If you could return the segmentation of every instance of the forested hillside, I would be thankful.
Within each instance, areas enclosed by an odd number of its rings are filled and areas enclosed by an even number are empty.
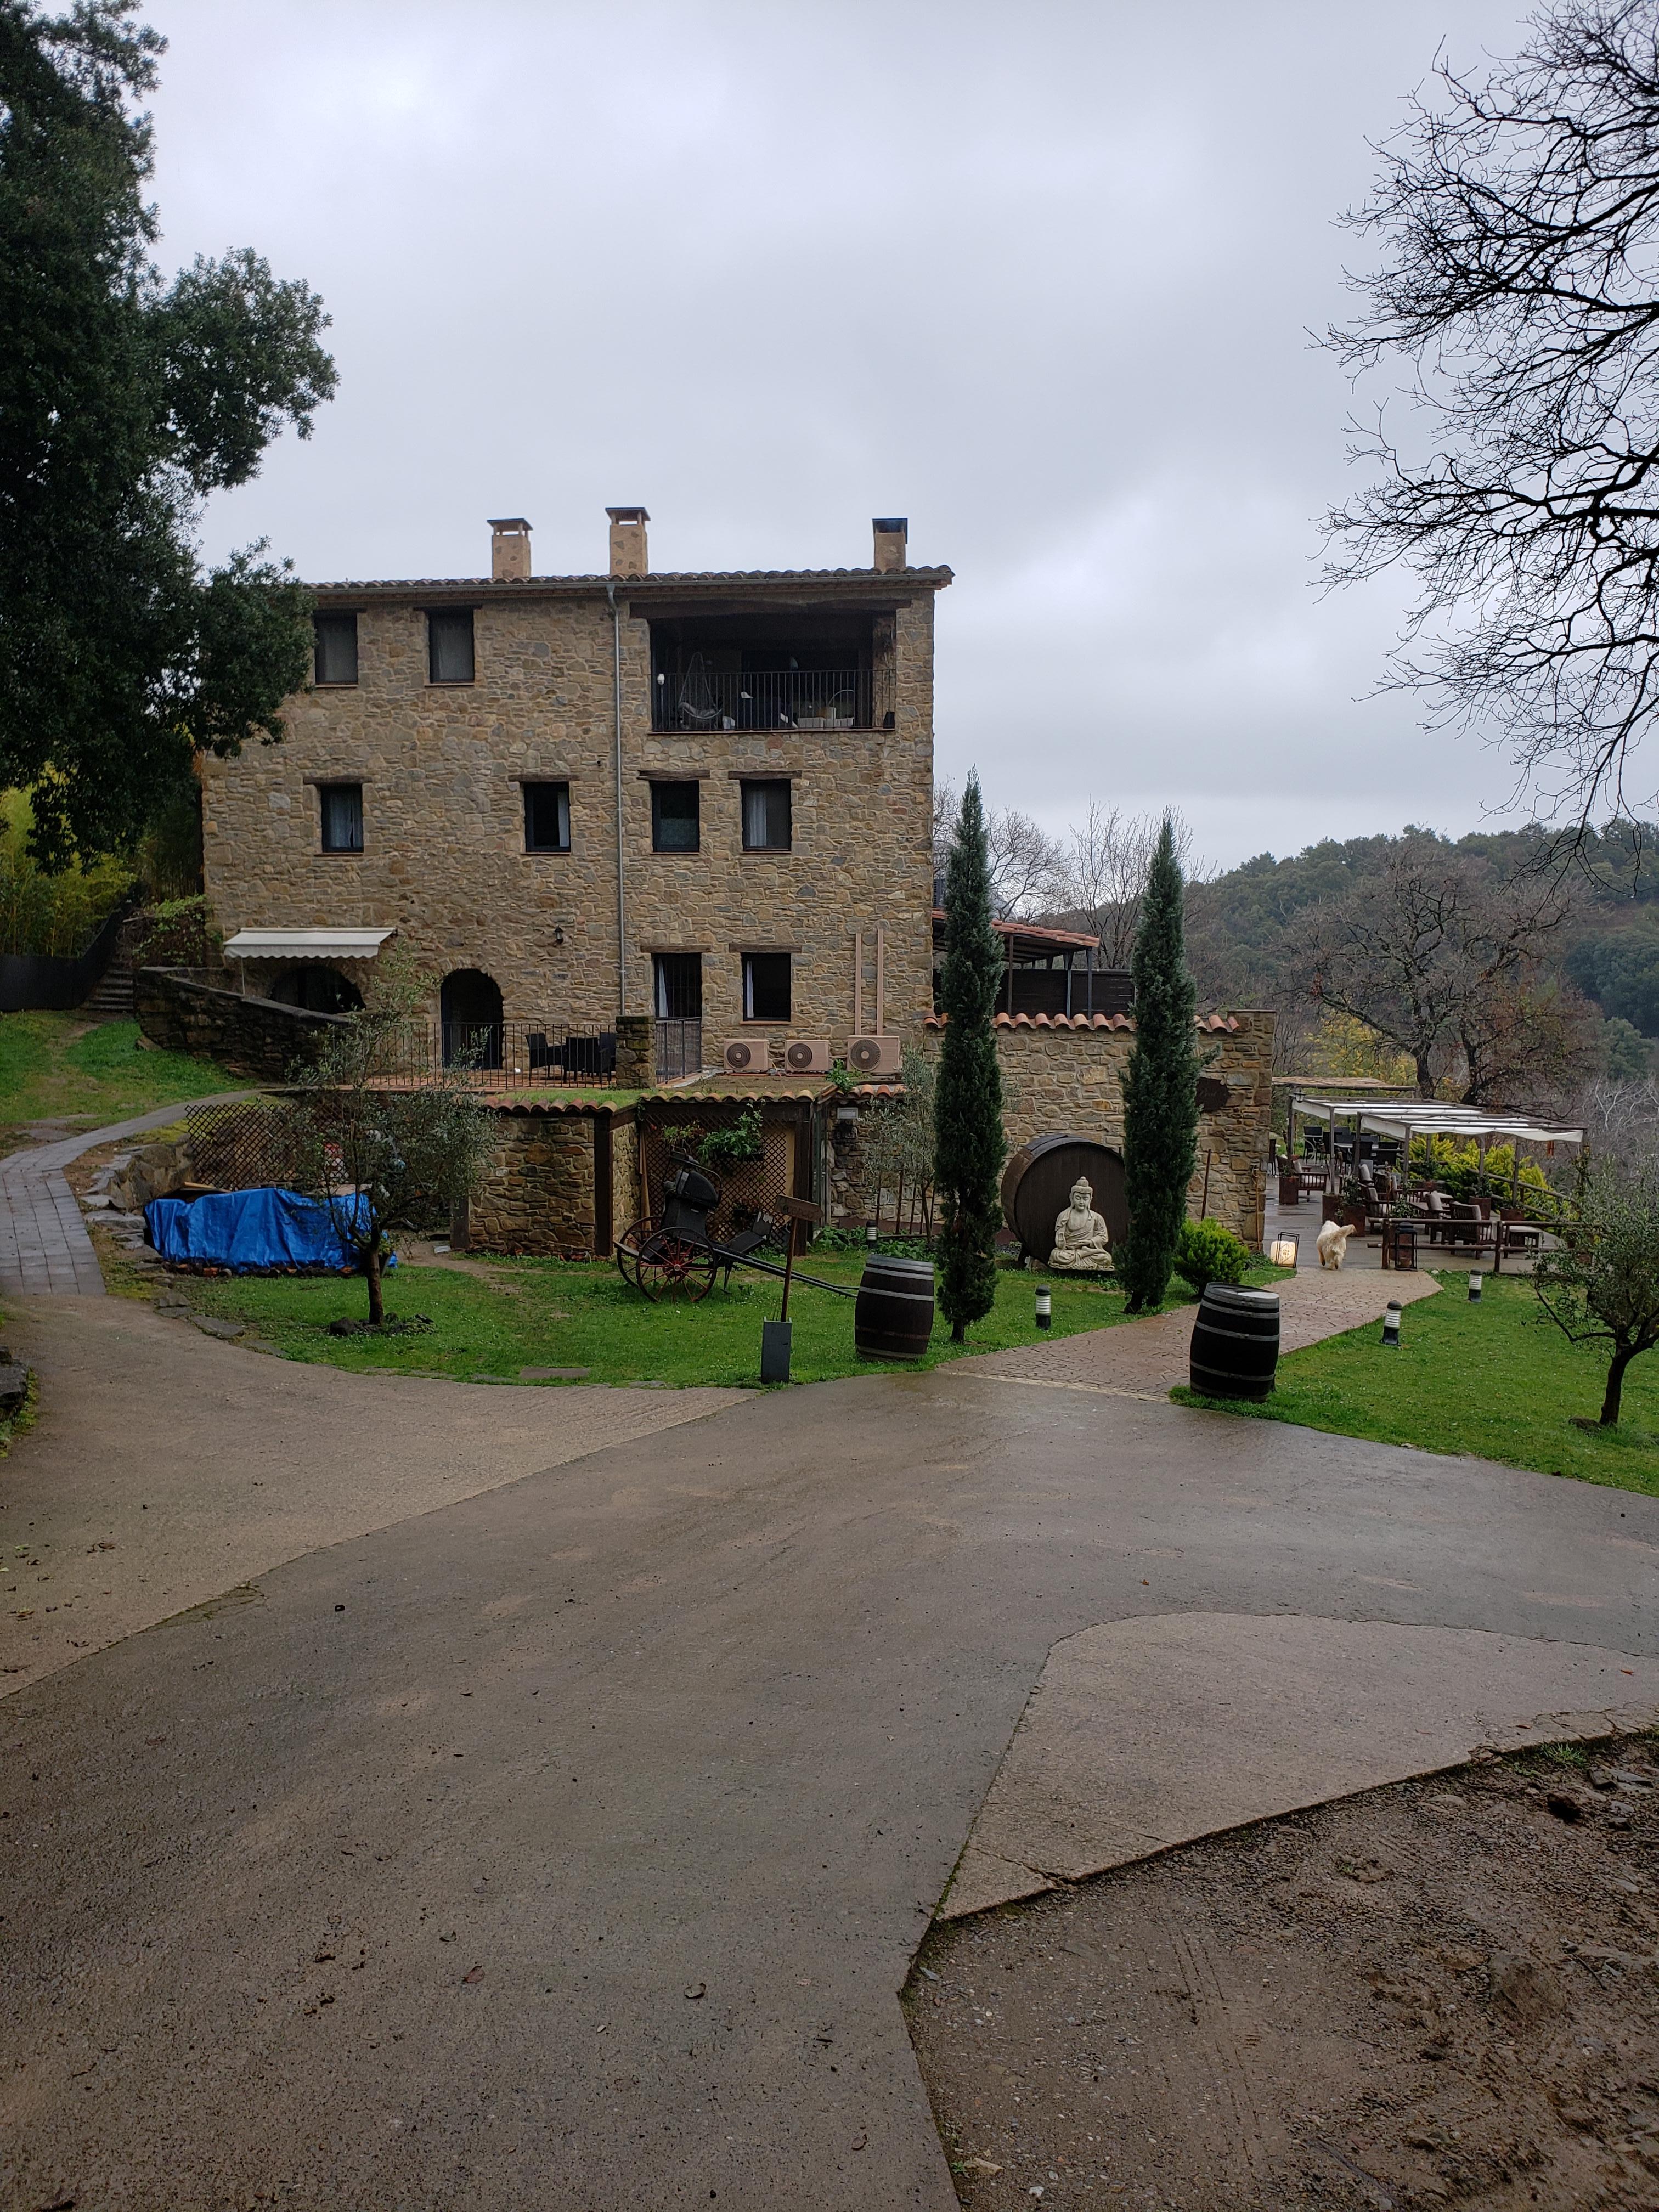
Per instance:
[[[1212,1005],[1271,1005],[1281,1014],[1280,1066],[1303,1072],[1410,1073],[1401,1039],[1380,1053],[1352,987],[1345,1012],[1340,957],[1364,937],[1376,980],[1414,932],[1427,976],[1456,932],[1446,923],[1446,886],[1462,900],[1458,956],[1467,964],[1509,933],[1521,951],[1498,1023],[1507,1032],[1474,1047],[1513,1065],[1498,1088],[1512,1091],[1528,1054],[1560,1072],[1546,1090],[1565,1096],[1589,1071],[1631,1078],[1648,1072],[1648,1040],[1659,1039],[1659,824],[1621,821],[1593,833],[1564,875],[1542,831],[1480,832],[1454,841],[1409,825],[1401,835],[1324,841],[1285,860],[1267,854],[1188,886],[1188,951],[1203,998]]]

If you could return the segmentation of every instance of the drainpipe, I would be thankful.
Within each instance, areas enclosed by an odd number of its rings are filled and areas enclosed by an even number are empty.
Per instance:
[[[618,934],[618,1015],[627,1013],[624,870],[622,691],[620,617],[613,580],[607,580],[605,588],[613,624],[613,743],[616,823],[617,924]]]

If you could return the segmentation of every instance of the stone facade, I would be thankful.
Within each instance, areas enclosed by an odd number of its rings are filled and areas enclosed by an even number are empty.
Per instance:
[[[884,1029],[914,1039],[931,1009],[933,599],[951,572],[899,568],[746,575],[647,575],[318,586],[319,611],[356,615],[357,682],[311,687],[286,706],[287,738],[204,765],[204,880],[220,928],[392,927],[434,974],[481,969],[501,987],[505,1020],[543,1025],[550,1035],[614,1029],[618,1014],[652,1014],[653,953],[701,953],[706,1062],[727,1036],[764,1036],[776,1061],[787,1036],[829,1039],[840,1054],[854,1028],[854,933],[865,936],[864,1027],[876,1025],[876,931],[884,932]],[[653,624],[680,621],[784,638],[791,622],[838,624],[863,636],[872,729],[653,730]],[[745,775],[790,781],[793,843],[787,854],[743,850],[739,781]],[[788,1023],[743,1022],[742,952],[788,951],[793,1001]],[[671,778],[700,785],[700,850],[653,851],[652,780]],[[475,681],[428,682],[428,612],[473,609]],[[569,850],[526,852],[522,785],[528,779],[569,783]],[[362,783],[362,850],[322,850],[320,784]],[[623,940],[619,969],[613,646],[621,643]],[[248,962],[250,988],[269,990],[279,964]]]
[[[1272,1102],[1271,1062],[1275,1017],[1271,1011],[1242,1011],[1200,1019],[1199,1166],[1189,1191],[1188,1208],[1231,1227],[1255,1250],[1261,1244]],[[1134,1024],[1127,1017],[999,1017],[995,1033],[1005,1087],[1005,1126],[1010,1154],[1036,1137],[1063,1133],[1090,1138],[1121,1151],[1123,1139],[1122,1079],[1134,1041]],[[858,1136],[842,1136],[832,1146],[832,1218],[860,1221],[868,1207]],[[878,1097],[871,1091],[860,1099],[860,1113],[880,1109]],[[936,1051],[941,1026],[936,1020],[927,1025],[927,1046]]]
[[[235,1072],[268,1081],[285,1081],[295,1063],[308,1059],[320,1036],[339,1025],[340,1016],[310,1012],[234,989],[224,970],[191,971],[179,969],[142,968],[134,975],[135,1009],[143,1036],[159,1047],[217,1060]]]
[[[497,1139],[489,1162],[454,1230],[455,1240],[471,1249],[574,1259],[609,1258],[615,1237],[638,1215],[637,1148],[633,1111],[582,1104],[550,1107],[514,1106],[493,1109]]]
[[[1233,1229],[1253,1249],[1260,1247],[1272,1107],[1271,1061],[1275,1016],[1270,1012],[1242,1011],[1200,1019],[1199,1166],[1189,1191],[1188,1207]],[[1031,1018],[998,1017],[997,1041],[1007,1095],[1006,1124],[1011,1153],[1037,1136],[1063,1131],[1092,1138],[1121,1151],[1123,1137],[1122,1079],[1134,1041],[1133,1020],[1126,1017]],[[1208,1199],[1203,1201],[1207,1166]]]

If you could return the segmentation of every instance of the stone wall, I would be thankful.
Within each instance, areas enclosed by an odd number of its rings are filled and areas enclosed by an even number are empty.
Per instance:
[[[638,1215],[635,1136],[632,1110],[578,1106],[493,1109],[498,1138],[492,1159],[469,1202],[456,1233],[469,1249],[579,1259],[609,1256],[612,1239]],[[610,1215],[606,1221],[596,1165],[602,1163],[607,1131],[610,1138]]]
[[[143,1034],[153,1043],[169,1049],[219,1060],[233,1071],[270,1081],[285,1081],[295,1062],[307,1059],[318,1039],[339,1025],[343,1017],[311,1012],[228,988],[222,970],[193,971],[152,967],[137,969],[134,976],[135,1010]]]
[[[1127,1017],[999,1017],[995,1031],[1005,1087],[1005,1126],[1011,1154],[1037,1136],[1072,1133],[1121,1150],[1123,1139],[1122,1078],[1134,1040],[1133,1022]],[[1271,1066],[1274,1014],[1249,1010],[1206,1018],[1200,1024],[1199,1166],[1189,1191],[1188,1209],[1232,1227],[1254,1249],[1261,1247],[1272,1100]],[[869,1206],[859,1139],[832,1145],[832,1218],[863,1220]],[[880,1109],[878,1097],[868,1091],[860,1100],[860,1116]],[[936,1052],[942,1030],[936,1021],[928,1025],[927,1047]]]
[[[285,741],[204,763],[204,881],[219,927],[392,927],[435,974],[482,968],[501,986],[506,1018],[581,1034],[614,1027],[618,1008],[611,619],[601,581],[367,588],[358,601],[359,682],[310,690],[287,703]],[[673,579],[647,579],[623,600],[625,1013],[650,1012],[653,951],[696,951],[702,955],[705,1036],[712,1059],[726,1037],[742,1035],[742,951],[790,950],[794,965],[792,1018],[746,1032],[830,1039],[841,1052],[854,1024],[854,932],[866,937],[865,1026],[875,1024],[875,931],[885,928],[885,1027],[913,1039],[931,1008],[933,595],[947,572],[921,576],[840,574],[830,583],[732,580],[732,603],[770,614],[817,602],[871,612],[877,722],[892,712],[891,730],[653,732],[648,612]],[[739,786],[744,774],[792,780],[793,848],[785,855],[742,850]],[[439,686],[428,683],[426,608],[435,600],[475,606],[476,682]],[[697,780],[702,795],[701,851],[652,852],[651,778]],[[523,779],[569,781],[572,848],[566,854],[524,851]],[[334,780],[363,784],[364,850],[356,854],[321,851],[319,783]],[[250,984],[268,990],[280,967],[248,962]],[[326,605],[355,604],[331,586]]]

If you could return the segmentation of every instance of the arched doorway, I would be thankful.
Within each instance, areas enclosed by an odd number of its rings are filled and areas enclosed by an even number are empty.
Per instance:
[[[441,1017],[443,1063],[447,1066],[460,1065],[497,1070],[503,1065],[503,1002],[500,988],[486,972],[475,969],[463,969],[447,975],[441,988]]]
[[[338,1014],[362,1010],[364,1002],[359,988],[334,967],[320,963],[311,963],[286,969],[271,986],[270,996],[279,1003],[315,1012]]]

